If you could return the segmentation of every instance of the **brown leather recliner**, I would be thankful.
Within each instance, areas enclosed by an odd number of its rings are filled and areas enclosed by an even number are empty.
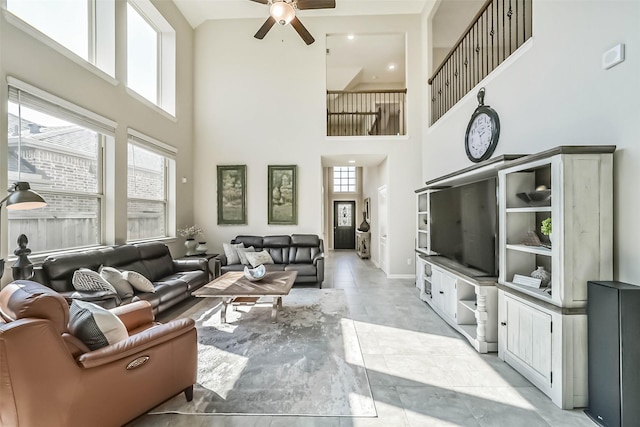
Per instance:
[[[68,332],[69,307],[61,295],[46,286],[30,281],[15,281],[0,291],[0,426],[120,426],[183,391],[188,401],[192,399],[197,367],[197,336],[194,321],[190,319],[178,319],[165,324],[155,324],[151,306],[146,300],[111,309],[127,327],[130,338],[92,351]]]

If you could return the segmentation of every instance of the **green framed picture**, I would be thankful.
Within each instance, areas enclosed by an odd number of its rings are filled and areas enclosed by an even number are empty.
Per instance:
[[[268,224],[281,225],[297,225],[297,165],[291,165],[281,166],[277,165],[268,165]]]
[[[217,165],[217,202],[218,224],[247,224],[246,207],[246,165]]]

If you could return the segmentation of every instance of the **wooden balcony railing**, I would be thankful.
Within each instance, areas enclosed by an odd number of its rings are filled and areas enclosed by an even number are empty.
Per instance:
[[[431,124],[435,122],[526,41],[532,36],[532,0],[488,0],[483,6],[428,82],[431,87]]]
[[[390,135],[405,135],[405,107],[406,89],[399,90],[353,91],[327,91],[327,136]]]

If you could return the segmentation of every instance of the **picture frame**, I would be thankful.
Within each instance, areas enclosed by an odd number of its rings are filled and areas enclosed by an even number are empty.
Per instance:
[[[268,165],[268,224],[275,225],[297,225],[297,165]]]
[[[218,225],[233,224],[238,225],[243,225],[247,224],[246,206],[246,165],[217,165],[217,207]]]
[[[367,222],[371,223],[371,214],[370,207],[371,199],[372,198],[368,197],[364,199],[364,207],[365,217],[367,221]]]

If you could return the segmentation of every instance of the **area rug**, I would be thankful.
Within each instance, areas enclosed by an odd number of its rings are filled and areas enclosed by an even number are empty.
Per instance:
[[[278,314],[278,323],[271,323],[271,305],[241,306],[236,311],[228,310],[227,324],[220,324],[220,299],[206,299],[184,314],[196,320],[198,333],[198,375],[192,402],[186,402],[182,393],[149,413],[212,414],[237,414],[374,417],[376,412],[354,324],[350,320],[343,290],[337,289],[293,289],[289,295],[284,297],[282,310]]]

